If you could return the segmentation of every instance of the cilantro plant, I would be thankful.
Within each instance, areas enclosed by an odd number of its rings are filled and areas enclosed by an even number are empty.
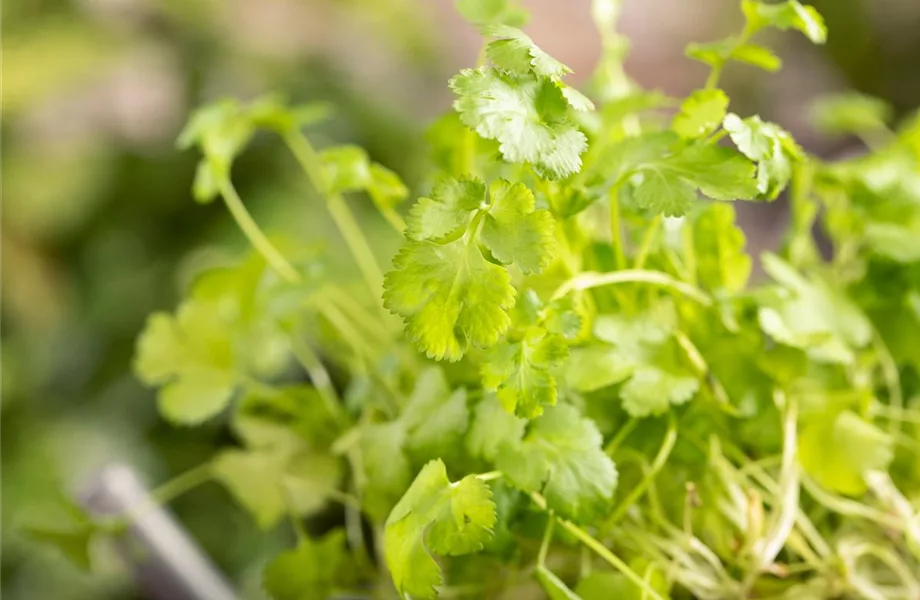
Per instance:
[[[920,585],[920,117],[893,128],[884,102],[851,94],[826,100],[815,108],[815,122],[829,134],[856,136],[868,150],[855,158],[829,163],[807,154],[780,125],[734,112],[718,80],[730,61],[775,71],[781,59],[755,41],[768,29],[793,30],[820,45],[827,35],[819,13],[795,0],[776,3],[742,0],[745,27],[737,36],[688,47],[687,55],[711,67],[704,85],[681,100],[639,88],[622,70],[627,44],[615,31],[619,0],[594,0],[591,11],[603,41],[602,58],[584,94],[565,83],[568,69],[517,28],[527,16],[509,1],[459,0],[458,8],[484,35],[479,64],[450,79],[455,109],[430,127],[431,170],[421,197],[402,211],[408,191],[397,175],[354,146],[315,147],[308,131],[328,113],[322,105],[289,105],[272,96],[249,103],[225,100],[196,111],[179,142],[202,153],[193,193],[200,203],[222,199],[254,250],[238,263],[202,273],[175,314],[153,314],[138,343],[136,374],[158,390],[162,417],[186,427],[227,414],[239,443],[167,487],[162,500],[207,480],[218,481],[265,529],[289,520],[298,542],[264,567],[264,590],[275,600],[318,598],[344,593],[366,597],[536,597],[535,585],[552,599],[918,598]],[[253,222],[231,180],[232,163],[256,133],[268,131],[285,143],[334,222],[362,278],[357,283],[335,276],[303,240],[272,240]],[[793,213],[782,250],[751,258],[732,202],[768,202],[787,195]],[[349,206],[369,200],[404,242],[391,261],[370,245]],[[70,532],[36,532],[75,546],[101,530],[82,522]],[[303,524],[332,504],[338,528],[319,536]],[[749,280],[754,260],[760,260],[770,281],[753,286]],[[826,258],[815,243],[814,228],[822,227],[833,248]]]

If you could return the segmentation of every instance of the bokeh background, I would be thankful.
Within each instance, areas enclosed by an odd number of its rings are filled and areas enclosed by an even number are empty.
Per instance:
[[[68,495],[79,494],[100,467],[116,459],[130,463],[150,482],[162,481],[205,459],[230,438],[221,422],[194,429],[173,429],[158,419],[152,395],[130,373],[134,341],[148,312],[173,308],[196,271],[216,254],[242,248],[242,241],[220,204],[195,205],[189,192],[197,157],[176,150],[173,143],[191,108],[221,95],[247,97],[278,90],[297,100],[323,100],[336,105],[335,119],[318,131],[320,139],[363,144],[374,159],[399,172],[411,186],[418,186],[424,167],[424,128],[451,103],[445,81],[461,67],[475,62],[479,35],[455,15],[451,0],[6,0],[2,1],[2,403],[0,407],[2,478],[1,594],[5,600],[142,598],[114,558],[103,555],[94,574],[82,573],[54,551],[31,542],[20,530],[23,523],[54,521]],[[789,129],[811,151],[827,157],[846,149],[849,141],[820,138],[808,124],[808,104],[823,93],[853,89],[887,99],[900,114],[920,104],[920,3],[916,0],[814,0],[831,30],[827,46],[815,48],[795,34],[773,36],[786,67],[773,76],[740,66],[727,69],[725,83],[737,113],[757,112]],[[734,0],[626,0],[621,28],[633,41],[627,70],[638,83],[677,95],[701,85],[705,69],[682,56],[687,42],[714,40],[740,28],[741,15]],[[208,485],[177,501],[171,508],[218,566],[253,597],[258,597],[258,565],[286,542],[283,532],[260,533],[219,487]],[[336,250],[323,214],[308,207],[306,185],[279,146],[260,138],[238,163],[233,175],[257,220],[269,231],[282,231]],[[546,50],[574,68],[576,82],[589,76],[600,46],[589,16],[589,0],[528,0],[533,19],[526,30]],[[776,245],[783,218],[782,204],[744,216],[755,250]]]

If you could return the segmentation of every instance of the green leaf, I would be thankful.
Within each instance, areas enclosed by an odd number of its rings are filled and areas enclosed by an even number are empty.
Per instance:
[[[854,351],[865,346],[872,340],[872,326],[862,312],[842,291],[837,290],[818,278],[807,279],[778,257],[771,254],[764,254],[762,260],[765,271],[778,282],[784,291],[780,294],[762,296],[757,319],[764,332],[780,343],[805,350],[812,359],[824,362],[851,364],[856,359]]]
[[[360,448],[367,485],[364,489],[363,506],[365,511],[375,519],[383,520],[399,499],[410,483],[411,475],[410,465],[404,451],[407,435],[404,424],[398,421],[368,425],[361,429]]]
[[[491,537],[491,530],[495,523],[495,506],[491,500],[491,491],[487,485],[472,475],[454,483],[448,479],[444,463],[437,459],[425,465],[387,519],[384,536],[384,549],[386,561],[398,593],[403,597],[433,598],[442,580],[440,569],[432,554],[447,556],[468,554],[480,550]]]
[[[336,193],[366,191],[376,205],[382,208],[390,208],[407,198],[408,190],[397,174],[377,163],[371,162],[365,150],[355,145],[343,145],[324,150],[320,155],[323,166],[325,184],[329,193]]]
[[[559,370],[568,356],[568,347],[562,336],[551,334],[540,328],[532,328],[522,340],[514,343],[506,342],[494,346],[487,355],[482,367],[483,388],[496,393],[498,398],[507,412],[529,419],[541,415],[544,406],[551,406],[556,403],[557,389],[554,371]]]
[[[174,423],[190,425],[200,423],[222,411],[228,404],[237,385],[234,375],[226,371],[192,367],[182,369],[180,378],[165,385],[161,390],[158,397],[158,407],[162,416]]]
[[[615,348],[608,346],[590,346],[572,350],[565,379],[568,385],[580,392],[592,392],[625,380],[632,374],[635,367],[634,361]]]
[[[692,203],[697,189],[710,198],[721,200],[747,199],[756,197],[758,193],[754,165],[741,154],[731,149],[706,143],[697,143],[686,146],[680,144],[680,138],[671,132],[654,132],[624,140],[605,152],[598,162],[607,169],[604,179],[611,184],[623,181],[627,176],[635,186],[636,201],[643,207],[672,216],[682,215]]]
[[[844,93],[819,98],[813,105],[811,111],[812,120],[818,129],[826,133],[843,134],[872,134],[879,131],[886,132],[893,115],[893,108],[882,99],[854,92]]]
[[[788,183],[792,174],[792,162],[802,159],[802,152],[789,134],[773,123],[764,122],[757,116],[742,119],[731,112],[725,117],[723,126],[730,136],[732,140],[743,154],[757,163],[757,184],[759,193],[770,200],[775,199]]]
[[[437,396],[429,396],[423,404],[413,403],[407,407],[405,416],[410,430],[409,445],[417,454],[424,457],[441,456],[445,455],[462,442],[461,438],[467,429],[469,416],[466,404],[467,397],[465,388],[459,388],[445,399]]]
[[[134,368],[141,381],[148,385],[160,385],[159,404],[164,417],[175,423],[189,425],[196,424],[221,412],[228,404],[239,383],[248,375],[273,376],[287,365],[289,339],[277,321],[271,306],[278,293],[284,289],[260,257],[253,257],[236,266],[213,269],[202,274],[195,283],[190,297],[180,305],[175,315],[156,313],[150,317],[144,330],[138,339]],[[297,287],[301,295],[313,288],[305,282]]]
[[[495,395],[489,393],[477,405],[474,411],[472,422],[466,438],[466,446],[471,455],[494,461],[503,442],[507,441],[518,442],[523,436],[527,420],[512,415],[504,408]]]
[[[291,511],[300,515],[310,515],[325,506],[328,492],[337,488],[342,475],[341,463],[336,459],[325,455],[292,451],[288,448],[270,448],[245,451],[232,449],[223,451],[215,459],[213,465],[214,475],[253,516],[259,526],[266,530],[276,524],[281,517]]]
[[[391,311],[403,317],[409,335],[430,358],[458,361],[470,345],[487,347],[495,344],[504,334],[510,323],[508,312],[514,303],[515,290],[511,284],[509,275],[504,269],[487,261],[476,246],[462,239],[443,245],[437,245],[427,242],[413,242],[403,248],[394,259],[394,269],[385,276],[384,305]]]
[[[336,529],[317,540],[307,539],[302,540],[295,549],[280,553],[267,564],[262,575],[263,588],[272,600],[304,600],[328,597],[339,587],[350,579],[346,567],[349,562],[347,553],[345,531]]]
[[[450,81],[450,87],[458,97],[453,104],[463,123],[477,132],[483,138],[497,140],[502,155],[508,162],[531,164],[542,177],[560,179],[579,171],[581,167],[581,154],[587,149],[587,138],[568,117],[569,101],[558,86],[550,79],[502,73],[493,68],[481,67],[477,69],[465,69]]]
[[[159,395],[159,406],[164,417],[175,423],[184,424],[197,424],[218,413],[226,407],[236,386],[235,376],[232,370],[233,361],[228,332],[222,329],[220,319],[209,304],[192,301],[188,301],[180,307],[176,317],[162,313],[152,315],[138,340],[135,362],[135,370],[141,380],[148,385],[165,384]]]
[[[910,263],[920,261],[920,213],[912,219],[902,223],[872,222],[866,224],[865,232],[867,245],[877,254],[902,263]]]
[[[84,518],[79,519],[65,527],[60,524],[53,526],[28,525],[22,528],[23,533],[36,542],[55,548],[77,568],[87,572],[91,570],[92,565],[90,548],[98,529],[90,522]]]
[[[394,172],[377,163],[371,163],[370,168],[370,180],[367,187],[367,191],[372,200],[378,207],[391,208],[402,202],[408,197],[409,191],[402,179]]]
[[[643,600],[648,598],[648,593],[626,577],[620,573],[595,570],[579,581],[575,591],[582,600],[606,600],[613,598],[620,600]],[[630,561],[629,567],[647,582],[656,591],[663,597],[667,598],[669,590],[667,578],[663,571],[643,558],[639,558]]]
[[[643,417],[663,414],[673,405],[683,404],[691,399],[699,389],[699,381],[697,377],[687,372],[678,370],[673,371],[650,364],[636,367],[630,378],[624,385],[620,393],[624,408],[632,417]]]
[[[697,198],[696,191],[690,183],[673,173],[666,170],[650,170],[643,171],[641,183],[636,186],[634,198],[637,205],[656,214],[662,214],[666,216],[682,216],[687,212]]]
[[[823,486],[833,491],[855,496],[867,491],[863,475],[873,470],[887,471],[893,457],[893,444],[890,436],[850,411],[842,411],[834,419],[819,418],[809,423],[801,430],[798,441],[799,449],[798,456],[803,468]]]
[[[750,43],[738,45],[735,39],[731,38],[726,40],[703,44],[693,43],[689,44],[686,51],[688,57],[702,62],[712,67],[720,66],[729,60],[734,60],[758,67],[769,72],[776,72],[782,65],[782,60],[768,48]]]
[[[717,200],[749,199],[755,196],[757,191],[754,175],[754,166],[740,154],[728,148],[707,144],[694,144],[665,160],[662,166],[666,171],[683,178],[692,185],[698,188],[704,195]]]
[[[447,178],[438,182],[434,187],[430,197],[421,197],[410,211],[407,220],[407,237],[420,241],[425,240],[438,241],[452,236],[468,225],[474,211],[480,208],[486,202],[486,187],[479,179],[458,179]]]
[[[483,28],[483,35],[500,38],[487,44],[486,54],[496,68],[516,75],[527,75],[531,72],[540,77],[546,77],[557,81],[572,71],[568,67],[551,57],[534,44],[530,37],[518,29],[504,25],[491,25]]]
[[[607,314],[596,317],[594,331],[596,337],[613,345],[615,351],[608,355],[612,370],[616,377],[611,382],[629,377],[619,392],[625,409],[631,416],[640,417],[662,414],[673,405],[681,404],[690,400],[699,389],[699,377],[683,364],[682,354],[672,336],[677,326],[677,317],[674,303],[667,301],[658,301],[645,311],[635,315],[619,314]]]
[[[676,115],[672,123],[672,129],[682,137],[690,139],[704,137],[716,129],[721,123],[725,115],[729,100],[723,91],[718,89],[696,90],[682,102],[680,112]]]
[[[518,444],[510,440],[501,445],[496,461],[496,467],[505,473],[521,490],[541,492],[546,498],[548,506],[564,517],[581,522],[587,522],[609,512],[617,479],[617,472],[613,463],[602,449],[603,439],[592,420],[581,418],[573,407],[564,404],[546,408],[542,416],[532,421],[524,438]]]
[[[735,225],[735,210],[730,204],[712,203],[697,218],[693,225],[694,231],[693,235],[699,282],[708,289],[722,289],[732,292],[740,292],[745,288],[751,272],[752,262],[750,257],[744,250],[746,239],[743,231]]]
[[[544,590],[551,600],[581,600],[580,596],[574,592],[557,576],[543,565],[537,565],[536,572],[537,579]]]
[[[547,266],[552,258],[555,241],[554,221],[547,210],[535,210],[535,200],[532,192],[522,183],[511,183],[505,180],[495,180],[490,187],[491,206],[484,220],[480,239],[496,259],[504,264],[514,264],[527,274],[538,272]]]
[[[775,4],[769,4],[754,0],[742,0],[742,9],[748,22],[748,26],[755,31],[765,27],[773,27],[783,30],[794,29],[800,31],[813,43],[822,44],[826,41],[827,30],[822,17],[812,6],[803,5],[796,0],[789,0]]]
[[[362,148],[352,145],[344,145],[326,149],[321,152],[320,156],[323,166],[325,184],[329,193],[337,193],[361,190],[365,189],[371,180],[370,161],[366,151]]]

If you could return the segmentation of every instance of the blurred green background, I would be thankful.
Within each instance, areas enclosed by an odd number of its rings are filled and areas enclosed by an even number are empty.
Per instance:
[[[118,563],[102,555],[95,574],[81,573],[56,552],[35,544],[22,535],[20,524],[54,522],[66,495],[77,495],[100,467],[117,459],[131,464],[154,484],[204,460],[231,438],[221,423],[193,429],[170,428],[157,417],[153,395],[130,374],[134,340],[150,311],[173,308],[195,272],[218,255],[243,250],[242,240],[220,204],[196,206],[189,193],[197,156],[174,149],[174,140],[190,110],[203,101],[223,95],[250,97],[276,89],[298,101],[323,100],[337,106],[334,120],[317,131],[317,141],[354,142],[417,187],[424,169],[423,127],[450,103],[445,80],[459,67],[476,59],[477,34],[453,15],[450,0],[5,0],[2,4],[2,414],[2,555],[0,592],[6,600],[140,598]],[[757,111],[784,124],[814,152],[827,152],[839,146],[817,139],[807,127],[806,103],[820,93],[852,87],[887,99],[901,112],[920,104],[920,3],[915,0],[814,0],[829,24],[829,44],[817,50],[790,35],[779,38],[786,71],[773,77],[742,69],[730,72],[726,84],[740,113]],[[630,73],[643,84],[682,94],[701,81],[703,73],[680,54],[685,42],[721,37],[738,25],[741,14],[729,0],[626,0],[623,28],[634,39]],[[272,140],[259,138],[234,169],[234,180],[262,227],[335,249],[338,242],[289,157]],[[261,533],[218,487],[209,485],[174,503],[176,515],[224,571],[248,590],[258,589],[258,562],[286,542],[283,532]],[[589,0],[522,2],[533,11],[532,37],[586,78],[599,45],[588,16]]]

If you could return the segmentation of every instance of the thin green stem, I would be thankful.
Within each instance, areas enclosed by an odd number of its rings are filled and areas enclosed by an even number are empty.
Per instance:
[[[213,472],[212,463],[209,461],[192,468],[182,473],[154,489],[149,496],[135,506],[127,508],[124,512],[103,522],[103,528],[114,531],[122,529],[151,509],[167,504],[180,496],[209,481],[213,478]]]
[[[677,439],[677,422],[672,411],[669,415],[668,427],[661,445],[650,468],[645,474],[642,480],[635,486],[614,511],[610,518],[606,521],[605,527],[610,527],[620,520],[626,513],[628,509],[644,495],[654,479],[664,466],[668,459],[673,449]]]
[[[235,188],[229,179],[225,179],[218,185],[226,205],[237,224],[252,245],[265,259],[268,264],[282,277],[289,282],[294,283],[301,279],[299,274],[267,238],[248,212]]]
[[[544,534],[538,554],[537,559],[537,566],[540,567],[545,566],[545,562],[548,552],[552,536],[555,523],[555,519],[551,511],[549,512]]]
[[[306,371],[313,385],[331,416],[340,424],[344,424],[347,420],[340,398],[333,385],[328,371],[310,344],[296,333],[292,332],[291,339],[291,351]]]
[[[368,285],[376,295],[382,290],[383,275],[367,240],[341,194],[330,192],[323,171],[321,158],[304,134],[293,130],[283,134],[283,138],[313,186],[324,198],[331,216]]]
[[[154,489],[150,494],[150,498],[152,502],[158,505],[164,505],[195,488],[211,480],[213,476],[212,464],[207,462],[190,469],[184,472]]]
[[[558,299],[574,291],[586,290],[604,286],[628,283],[644,283],[661,286],[693,299],[705,306],[712,306],[712,300],[704,291],[674,278],[662,272],[632,269],[628,270],[607,273],[589,272],[582,273],[564,282],[553,295],[553,299]]]
[[[626,267],[626,260],[622,237],[621,209],[619,199],[620,185],[616,184],[610,188],[609,193],[610,215],[610,224],[615,261],[616,269],[621,270]]]
[[[662,596],[647,582],[634,571],[621,559],[614,554],[599,541],[584,530],[568,521],[555,516],[556,521],[567,531],[623,575],[646,593],[654,600],[665,600]],[[544,511],[549,511],[545,498],[537,492],[531,492],[530,496],[536,505]]]
[[[631,417],[617,432],[616,434],[606,446],[604,450],[607,455],[612,457],[622,443],[635,429],[638,424],[638,419]]]
[[[893,414],[897,415],[903,412],[904,403],[903,392],[900,381],[900,377],[897,365],[882,337],[876,331],[873,341],[881,370],[883,379],[888,390],[889,401]],[[896,437],[901,433],[902,422],[900,418],[892,417],[889,423],[889,433]]]
[[[646,262],[651,251],[651,248],[660,229],[663,220],[663,216],[659,214],[654,217],[646,230],[639,248],[634,265],[634,269],[642,269]]]

